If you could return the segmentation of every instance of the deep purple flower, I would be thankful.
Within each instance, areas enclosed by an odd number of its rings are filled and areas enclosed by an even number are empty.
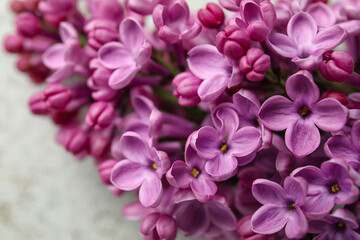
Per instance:
[[[334,99],[327,98],[316,103],[319,97],[319,90],[317,86],[313,81],[311,73],[303,70],[289,77],[286,83],[286,91],[288,95],[293,101],[281,96],[273,96],[266,100],[259,111],[260,122],[270,129],[276,131],[280,131],[286,129],[285,138],[286,145],[295,156],[299,157],[303,157],[313,152],[320,145],[320,134],[317,127],[325,131],[337,131],[343,128],[347,121],[348,111],[341,103]]]
[[[307,216],[317,220],[328,214],[335,204],[352,204],[358,198],[359,192],[358,188],[354,185],[352,180],[349,177],[348,165],[340,159],[323,162],[320,169],[314,166],[307,166],[294,170],[291,175],[295,177],[303,177],[308,183],[308,196],[303,206],[303,209]]]
[[[60,25],[60,36],[63,43],[58,43],[52,46],[45,51],[42,57],[44,65],[50,69],[55,71],[47,79],[48,83],[59,82],[66,79],[70,77],[74,72],[86,76],[88,73],[87,69],[83,66],[81,62],[84,57],[81,47],[77,31],[70,23],[66,22],[62,22]]]
[[[251,221],[253,231],[262,234],[272,234],[280,231],[285,225],[285,233],[288,238],[299,238],[304,237],[308,229],[308,222],[303,212],[302,207],[304,203],[307,192],[307,188],[306,181],[300,178],[287,177],[284,182],[284,189],[277,183],[264,179],[258,179],[254,181],[252,191],[254,196],[263,206],[258,209],[253,215]]]
[[[201,159],[196,152],[190,145],[191,135],[190,135],[186,143],[185,150],[185,162],[180,160],[174,162],[172,166],[167,173],[167,178],[170,184],[178,188],[185,188],[190,187],[194,194],[196,198],[200,201],[208,201],[213,198],[217,191],[217,185],[214,183],[212,178],[206,173],[205,168],[205,160]]]
[[[232,108],[226,106],[228,105],[221,105],[215,109],[212,114],[215,127],[207,126],[200,128],[196,133],[192,135],[191,143],[192,147],[196,150],[200,157],[206,160],[205,167],[206,172],[213,177],[219,180],[224,180],[234,175],[238,165],[244,165],[252,160],[251,154],[259,149],[261,145],[261,141],[260,132],[254,127],[250,126],[246,126],[239,129],[239,118],[237,112]]]
[[[188,40],[196,37],[200,33],[201,29],[201,25],[195,21],[190,17],[189,9],[187,4],[185,0],[177,0],[168,6],[162,5],[157,5],[154,9],[152,14],[154,23],[158,31],[159,38],[168,43],[173,44],[183,39]]]
[[[188,62],[190,70],[194,75],[203,80],[198,89],[198,94],[201,100],[206,102],[210,102],[214,100],[220,96],[224,91],[228,87],[236,86],[241,82],[242,76],[239,72],[238,65],[231,60],[219,53],[215,46],[206,44],[202,45],[199,45],[190,50],[188,54],[189,54]]]
[[[142,68],[144,64],[150,60],[152,48],[150,44],[146,40],[141,26],[135,19],[128,17],[121,22],[119,31],[121,43],[119,42],[111,42],[106,44],[99,49],[98,57],[102,65],[109,69],[115,70],[111,75],[108,83],[111,88],[116,89],[121,89],[129,85],[137,73]]]
[[[187,190],[182,190],[177,192],[175,198],[178,206],[174,215],[177,222],[178,228],[185,232],[189,236],[202,236],[208,229],[212,224],[221,229],[227,231],[231,231],[235,230],[236,224],[236,219],[232,211],[229,207],[224,197],[220,196],[216,196],[213,201],[205,203],[199,202],[192,193],[191,191]]]
[[[342,208],[338,208],[331,214],[326,217],[322,220],[310,221],[309,226],[309,232],[314,234],[321,233],[313,239],[315,240],[356,240],[360,239],[360,234],[355,231],[359,226],[353,213],[346,209]]]
[[[270,47],[278,54],[284,57],[289,58],[299,67],[302,69],[306,69],[311,70],[318,67],[322,60],[322,55],[325,51],[330,50],[342,43],[347,38],[347,32],[338,26],[332,26],[324,29],[318,32],[317,23],[310,15],[304,12],[299,12],[291,18],[287,26],[287,35],[279,33],[273,32],[270,34],[267,42]]]
[[[133,132],[127,132],[122,135],[119,147],[122,154],[125,158],[125,159],[118,162],[113,169],[111,177],[111,182],[118,188],[125,191],[134,190],[140,187],[139,194],[139,201],[146,207],[154,206],[158,204],[162,193],[162,186],[161,179],[170,166],[170,163],[166,153],[157,151],[153,148],[149,147],[148,143],[143,140],[139,135]]]

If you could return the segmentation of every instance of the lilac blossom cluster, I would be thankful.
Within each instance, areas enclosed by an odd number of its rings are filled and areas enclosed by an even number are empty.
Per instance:
[[[16,32],[5,39],[4,46],[7,51],[18,55],[17,69],[28,74],[35,83],[47,82],[46,88],[31,97],[29,104],[32,113],[50,117],[59,128],[56,140],[80,160],[87,156],[93,156],[101,180],[113,194],[119,196],[126,191],[133,191],[139,200],[124,207],[122,213],[128,219],[141,221],[140,232],[144,239],[153,240],[175,240],[178,229],[190,236],[213,240],[230,239],[259,240],[284,239],[353,240],[360,239],[360,204],[359,200],[360,171],[360,77],[358,73],[360,56],[360,0],[345,0],[331,5],[325,0],[278,0],[272,3],[268,0],[219,0],[219,4],[209,3],[196,13],[191,13],[185,0],[127,0],[121,4],[118,0],[86,0],[86,11],[79,11],[77,0],[13,0],[10,7],[16,14]],[[146,28],[147,18],[153,21],[156,29]]]

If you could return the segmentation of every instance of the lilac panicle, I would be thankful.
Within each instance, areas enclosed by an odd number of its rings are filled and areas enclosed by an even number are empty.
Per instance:
[[[157,5],[154,9],[152,14],[154,23],[158,31],[159,38],[168,43],[173,44],[183,39],[188,40],[196,37],[200,33],[201,29],[201,25],[195,21],[190,17],[189,9],[187,4],[185,0],[177,0],[168,6],[162,5]]]
[[[98,52],[98,57],[102,65],[109,69],[114,70],[109,79],[108,83],[111,88],[116,89],[121,89],[129,85],[136,75],[146,63],[150,60],[152,48],[150,44],[146,40],[141,26],[135,19],[128,17],[121,22],[119,31],[121,43],[119,42],[109,42],[101,47]]]
[[[263,206],[256,211],[252,216],[251,223],[253,231],[262,234],[272,234],[280,231],[285,225],[285,233],[288,238],[299,238],[304,237],[308,230],[308,222],[302,209],[305,202],[305,198],[307,193],[307,185],[306,181],[300,178],[287,177],[284,182],[284,189],[277,183],[264,179],[258,179],[254,181],[252,191],[254,196]]]
[[[330,50],[337,46],[346,40],[347,36],[347,32],[340,27],[335,25],[324,29],[317,32],[317,22],[308,14],[303,12],[299,12],[292,17],[289,22],[287,28],[287,35],[281,33],[273,32],[270,34],[267,42],[270,48],[274,50],[278,54],[283,57],[290,58],[299,68],[304,69],[311,70],[318,67],[322,60],[322,55],[325,51]]]
[[[148,143],[143,140],[139,135],[133,132],[127,132],[122,135],[120,142],[120,150],[125,158],[114,166],[111,177],[111,182],[118,188],[125,191],[134,190],[140,187],[139,192],[139,201],[146,207],[155,206],[160,202],[163,187],[162,186],[161,179],[171,165],[167,156],[164,152],[159,152],[154,149],[149,147]]]
[[[327,98],[317,102],[319,95],[319,90],[312,78],[310,72],[303,70],[289,77],[286,83],[286,91],[288,95],[293,101],[281,96],[274,96],[265,101],[259,111],[260,122],[271,130],[280,131],[286,129],[285,138],[286,145],[293,154],[298,157],[303,157],[313,152],[320,145],[320,134],[317,127],[325,131],[337,131],[343,128],[348,119],[348,110],[341,103],[334,99]]]

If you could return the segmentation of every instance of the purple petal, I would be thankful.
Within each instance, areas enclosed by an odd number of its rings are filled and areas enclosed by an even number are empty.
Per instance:
[[[117,42],[111,42],[104,45],[100,48],[98,53],[98,57],[102,65],[109,69],[115,69],[121,67],[123,67],[125,62],[127,66],[129,62],[133,63],[135,61],[133,56],[129,50],[124,47],[121,43]]]
[[[190,70],[193,74],[202,79],[212,78],[216,75],[225,75],[230,77],[230,73],[228,71],[229,67],[223,55],[219,53],[216,47],[208,44],[199,45],[191,49],[188,53],[189,57],[187,61],[189,65]]]
[[[314,19],[308,14],[304,12],[300,12],[296,14],[290,19],[290,20],[287,27],[287,32],[290,38],[292,38],[301,48],[306,46],[311,43],[315,36],[317,32],[317,25]]]
[[[171,7],[169,15],[170,15],[170,18],[165,20],[170,20],[165,23],[166,24],[167,24],[173,28],[181,28],[181,27],[186,25],[189,17],[189,10],[188,6],[186,2],[182,0],[179,1],[175,2]]]
[[[199,23],[195,22],[191,25],[191,26],[181,34],[181,38],[187,40],[192,39],[199,35],[202,29],[201,25]]]
[[[233,101],[237,111],[238,111],[240,116],[249,119],[256,119],[257,117],[260,106],[261,106],[259,101],[255,94],[250,91],[246,89],[240,89],[239,92],[233,95]]]
[[[212,159],[217,156],[221,153],[220,148],[219,148],[222,141],[220,138],[218,131],[212,127],[206,126],[201,128],[200,128],[197,133],[197,134],[193,134],[194,142],[193,146],[201,157],[207,159]]]
[[[150,153],[150,149],[148,143],[144,141],[141,137],[141,136],[134,132],[125,132],[121,138],[119,148],[123,155],[129,160],[139,164],[147,166],[149,163],[151,158]]]
[[[241,2],[242,10],[243,14],[243,18],[246,22],[246,23],[250,25],[253,21],[262,21],[262,18],[259,5],[254,2],[255,1],[250,0],[246,0]]]
[[[230,79],[229,76],[223,75],[213,75],[213,76],[206,79],[201,83],[198,89],[198,94],[201,100],[205,102],[209,102],[213,101],[219,97],[224,91],[225,90]]]
[[[315,37],[313,41],[313,43],[316,47],[318,49],[322,49],[329,50],[339,45],[346,40],[347,36],[347,32],[345,30],[338,26],[333,26],[326,28],[318,33]]]
[[[293,39],[289,38],[287,35],[275,32],[273,32],[269,35],[267,43],[275,52],[284,57],[293,58],[297,56],[298,47],[297,46]]]
[[[259,111],[259,116],[261,123],[265,125],[268,128],[272,130],[279,131],[283,130],[289,127],[295,123],[298,118],[297,110],[294,103],[288,99],[282,96],[273,96],[266,100],[263,104]]]
[[[169,27],[170,26],[165,25],[163,26],[161,26],[158,32],[159,38],[166,42],[170,44],[174,44],[179,41],[179,32],[174,29]]]
[[[294,170],[291,174],[291,176],[298,177],[302,177],[311,185],[320,185],[324,183],[324,177],[322,171],[318,168],[314,166],[307,166],[299,168],[298,168]],[[310,192],[309,192],[310,194],[312,193]]]
[[[307,193],[307,182],[303,179],[302,178],[286,177],[285,181],[284,182],[284,189],[286,192],[289,198],[291,198],[294,202],[295,200],[296,205],[302,205]]]
[[[213,159],[206,162],[205,166],[205,170],[207,173],[215,178],[220,181],[223,180],[227,179],[232,176],[238,165],[238,163],[237,159],[233,156],[229,154],[220,154],[219,156]]]
[[[190,186],[194,194],[198,200],[205,201],[209,201],[216,193],[218,188],[216,184],[212,181],[203,176],[199,176],[198,178],[193,180],[190,184]]]
[[[235,156],[238,157],[242,157],[250,154],[255,151],[259,149],[261,142],[261,135],[259,130],[254,127],[250,126],[247,126],[242,128],[235,133],[232,137],[232,138],[228,140],[229,148],[229,152]]]
[[[288,213],[285,208],[283,208],[273,205],[264,205],[254,213],[251,219],[251,223],[253,231],[257,233],[264,234],[272,234],[280,231],[285,225],[288,221]]]
[[[287,129],[285,135],[285,139],[286,145],[293,154],[299,158],[304,157],[309,154],[313,152],[317,149],[320,144],[320,134],[318,130],[313,122],[308,120],[299,119],[298,121]]]
[[[334,198],[335,200],[335,196],[328,194],[324,192],[325,193],[320,193],[314,196],[308,196],[306,199],[305,203],[302,207],[302,208],[307,215],[313,219],[320,219],[327,215],[331,210],[333,207],[335,203]]]
[[[51,70],[55,70],[60,68],[64,66],[65,64],[65,54],[66,48],[64,44],[58,43],[59,44],[55,44],[47,49],[42,56],[42,60],[45,66],[51,69]]]
[[[341,103],[334,99],[330,98],[326,98],[315,104],[311,109],[312,113],[310,117],[319,128],[325,131],[337,131],[342,129],[346,123],[348,118],[348,109],[341,104]]]
[[[330,156],[330,157],[343,159],[349,163],[350,162],[354,162],[358,163],[360,158],[360,155],[358,151],[353,145],[350,139],[347,137],[339,135],[337,135],[332,137],[326,142],[325,147]]]
[[[224,132],[229,140],[232,136],[237,130],[239,126],[239,117],[235,110],[233,109],[233,105],[224,104],[220,104],[213,112],[212,115],[212,119],[215,126],[219,131],[220,129]]]
[[[262,204],[269,204],[280,205],[287,204],[287,198],[285,190],[278,184],[274,182],[270,181],[266,179],[258,179],[253,182],[252,189],[252,193],[255,199],[258,201]]]
[[[147,174],[146,178],[145,178],[143,183],[140,188],[139,193],[139,200],[143,206],[147,207],[151,207],[157,204],[160,199],[160,196],[162,192],[162,185],[161,181],[157,176],[156,174]]]
[[[312,71],[313,70],[316,68],[318,68],[321,63],[323,59],[322,56],[325,50],[321,49],[318,49],[311,53],[312,54],[305,58],[296,57],[291,59],[291,61],[297,65],[300,69]]]
[[[358,149],[360,149],[360,120],[359,120],[357,121],[353,124],[353,126],[351,132],[351,140],[354,146]]]
[[[116,70],[112,73],[109,79],[109,86],[113,89],[121,89],[129,85],[136,75],[138,71],[138,69],[134,63],[133,62],[129,62],[134,64],[123,66],[122,66]]]
[[[120,25],[119,31],[120,35],[120,39],[126,48],[134,54],[132,55],[136,55],[144,43],[145,39],[143,31],[139,23],[134,19],[130,17],[128,17],[123,20]]]
[[[305,105],[308,107],[310,107],[318,100],[320,92],[318,87],[317,86],[314,82],[311,75],[308,71],[299,71],[299,72],[290,76],[286,82],[286,91],[288,95],[298,106],[299,107],[303,107],[301,106]]]
[[[330,215],[332,216],[341,219],[345,220],[346,222],[351,228],[356,229],[359,227],[359,226],[353,213],[350,211],[344,208],[338,208]]]
[[[156,223],[159,219],[160,215],[160,213],[154,213],[147,215],[142,221],[140,227],[140,231],[142,234],[149,235],[151,232],[155,227]]]
[[[287,237],[292,239],[295,238],[301,238],[305,236],[308,230],[308,222],[304,214],[301,210],[295,210],[297,211],[290,212],[288,218],[288,223],[286,224],[285,231]]]
[[[209,217],[212,223],[216,226],[226,231],[232,231],[235,229],[237,221],[234,215],[230,209],[226,207],[222,204],[218,202],[207,203],[207,208],[209,213]]]
[[[219,0],[220,5],[222,6],[226,9],[231,11],[235,11],[236,12],[240,10],[240,7],[237,5],[235,0]]]
[[[59,27],[60,35],[62,42],[65,43],[69,41],[74,41],[79,42],[78,35],[77,31],[71,23],[67,22],[61,22]]]
[[[326,178],[334,179],[339,182],[349,177],[348,166],[342,161],[338,161],[330,160],[332,161],[327,161],[323,163],[322,162],[321,169]]]
[[[201,236],[208,228],[210,223],[208,213],[205,209],[202,202],[195,201],[187,201],[181,204],[177,209],[175,215],[177,223],[178,228],[184,231],[187,235],[192,236]]]
[[[174,162],[169,170],[166,175],[167,179],[171,185],[172,185],[178,188],[187,188],[189,185],[191,181],[191,177],[190,173],[192,169],[188,167],[185,163],[185,162],[179,160]]]
[[[120,160],[114,167],[112,171],[111,178],[111,182],[118,188],[122,190],[128,191],[133,190],[137,188],[143,183],[147,176],[146,171],[147,173],[146,169],[139,164],[128,160]]]
[[[65,65],[58,69],[50,75],[50,76],[46,78],[46,81],[49,83],[56,83],[65,80],[71,76],[73,74],[74,66],[73,64],[65,64]]]
[[[198,167],[200,170],[203,169],[205,162],[202,158],[200,158],[196,151],[190,144],[192,137],[193,134],[191,134],[188,138],[185,148],[185,162],[191,167]]]
[[[138,202],[136,202],[128,204],[122,208],[122,214],[126,219],[131,220],[141,220],[144,218],[154,210],[151,208],[146,208]]]
[[[322,2],[317,2],[312,4],[311,4],[306,8],[306,12],[312,16],[315,20],[318,26],[328,27],[336,23],[336,17],[334,12],[331,8],[331,7],[327,5]]]

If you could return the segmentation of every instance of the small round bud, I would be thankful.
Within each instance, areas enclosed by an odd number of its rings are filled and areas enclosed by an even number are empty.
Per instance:
[[[265,76],[267,71],[270,67],[271,63],[270,62],[270,57],[262,52],[263,51],[257,48],[252,48],[247,51],[247,53],[240,60],[239,65],[240,71],[245,74],[246,74],[246,78],[250,81],[259,81],[263,80]]]
[[[197,93],[197,91],[202,81],[190,72],[184,72],[179,74],[173,79],[172,84],[175,87],[173,92],[174,96],[178,98],[179,104],[183,106],[188,106],[188,107],[197,105],[201,100],[200,99]]]
[[[330,81],[341,82],[345,81],[346,79],[350,77],[354,70],[354,62],[352,57],[347,53],[343,51],[328,51],[323,54],[323,61],[320,66],[320,71],[323,76],[328,80]]]
[[[333,98],[337,100],[342,104],[345,106],[349,105],[348,104],[348,100],[345,94],[341,92],[337,91],[329,90],[325,92],[321,95],[322,100],[323,99],[328,98]]]
[[[110,125],[114,117],[114,110],[113,106],[109,103],[102,101],[94,103],[91,107],[90,107],[86,116],[85,119],[86,124],[90,127],[92,127],[96,130],[99,130],[105,128]]]
[[[206,5],[206,9],[200,9],[198,12],[198,17],[201,22],[205,27],[210,28],[216,28],[220,27],[223,23],[225,18],[224,13],[220,6],[214,3],[209,3]]]
[[[24,38],[22,36],[15,34],[13,35],[9,35],[5,37],[4,43],[4,47],[7,52],[12,53],[20,53],[23,49]]]
[[[29,12],[24,12],[20,14],[19,14],[16,20],[16,26],[17,32],[23,36],[31,38],[38,34],[41,30],[41,25],[40,21],[37,16]]]
[[[48,107],[48,108],[56,110],[61,110],[65,108],[70,101],[71,99],[71,91],[62,85],[57,83],[53,83],[55,84],[51,84],[44,89],[44,94],[46,103]]]

